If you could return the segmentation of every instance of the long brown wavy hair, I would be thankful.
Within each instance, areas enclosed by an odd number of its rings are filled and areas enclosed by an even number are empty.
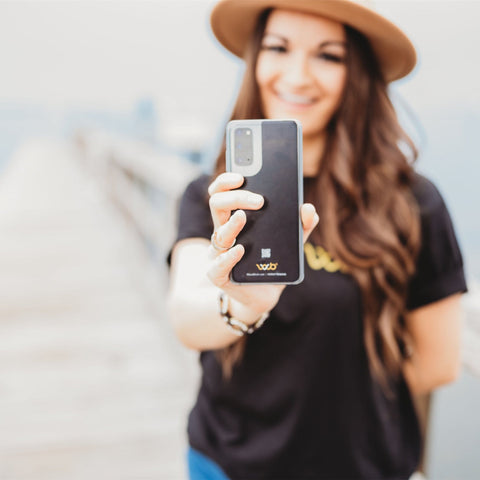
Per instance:
[[[312,234],[313,241],[327,249],[333,258],[343,263],[361,289],[363,306],[364,342],[371,370],[375,378],[388,390],[390,379],[397,378],[400,373],[408,340],[402,319],[405,313],[408,278],[413,274],[420,241],[419,215],[410,188],[413,177],[412,164],[418,154],[414,144],[401,127],[388,95],[387,86],[375,56],[366,37],[350,27],[345,26],[347,41],[347,79],[340,107],[327,126],[328,137],[318,173],[310,189],[305,191],[305,199],[315,205],[321,220],[319,225]],[[255,69],[269,12],[265,11],[261,16],[246,52],[244,78],[230,119],[248,119],[263,118],[259,91],[255,78]],[[247,339],[243,338],[238,342],[218,352],[224,376],[229,378],[235,364],[241,360]],[[216,162],[215,176],[225,170],[225,141]]]

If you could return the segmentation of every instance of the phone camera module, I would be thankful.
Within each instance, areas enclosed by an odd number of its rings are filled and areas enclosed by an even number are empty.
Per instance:
[[[249,128],[237,128],[234,132],[234,142],[235,146],[234,150],[235,162],[238,165],[243,166],[247,166],[252,164],[253,160],[253,139],[252,130]]]

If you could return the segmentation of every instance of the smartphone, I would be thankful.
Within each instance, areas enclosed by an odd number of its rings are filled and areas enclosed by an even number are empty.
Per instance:
[[[300,215],[300,210],[303,200],[302,132],[299,122],[292,120],[237,120],[229,122],[226,129],[226,171],[241,173],[246,178],[241,188],[260,194],[264,197],[264,206],[258,211],[246,210],[247,222],[236,240],[245,247],[245,254],[231,272],[231,281],[240,284],[299,284],[304,278],[303,231]]]

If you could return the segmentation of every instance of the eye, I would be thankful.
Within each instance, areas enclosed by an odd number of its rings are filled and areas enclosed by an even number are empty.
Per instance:
[[[282,45],[279,45],[273,44],[271,45],[262,45],[261,50],[263,51],[267,51],[279,53],[286,53],[287,51],[286,47]]]
[[[343,55],[324,52],[322,52],[318,54],[318,58],[327,61],[337,63],[344,63],[345,59]]]

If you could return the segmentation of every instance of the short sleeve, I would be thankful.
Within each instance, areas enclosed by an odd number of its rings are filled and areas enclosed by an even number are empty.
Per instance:
[[[179,204],[177,224],[177,235],[174,243],[184,239],[197,237],[209,239],[213,230],[213,223],[211,217],[208,201],[208,186],[211,178],[207,175],[202,175],[190,183],[185,190],[180,200]],[[167,260],[170,264],[170,253]]]
[[[421,229],[421,244],[416,266],[416,270],[408,286],[407,308],[411,310],[442,299],[453,294],[467,291],[462,257],[450,216],[444,201],[436,187],[424,177],[417,175],[413,188],[413,193],[418,203],[420,213]]]

